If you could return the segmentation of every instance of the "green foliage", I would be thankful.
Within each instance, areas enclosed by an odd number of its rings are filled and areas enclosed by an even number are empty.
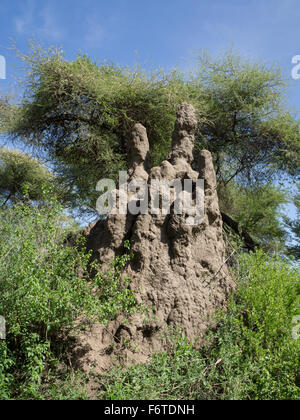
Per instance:
[[[21,57],[28,70],[27,77],[24,82],[25,94],[19,107],[14,109],[15,118],[7,123],[7,132],[22,139],[28,144],[33,144],[46,151],[55,164],[57,172],[68,185],[72,185],[74,189],[70,198],[74,200],[76,204],[87,205],[94,209],[96,200],[95,187],[99,179],[111,177],[115,178],[119,170],[126,168],[127,142],[135,122],[140,122],[147,127],[152,153],[152,161],[156,161],[170,146],[170,134],[174,125],[176,107],[185,96],[185,88],[180,75],[175,72],[167,75],[159,71],[148,74],[139,68],[130,69],[107,63],[97,64],[84,55],[78,57],[72,62],[65,60],[62,52],[54,49],[46,51],[33,45],[31,55]]]
[[[298,183],[297,188],[298,188],[298,192],[295,196],[293,202],[297,210],[297,215],[295,219],[293,220],[285,216],[284,220],[288,227],[291,231],[293,236],[292,237],[293,243],[294,244],[289,246],[289,253],[297,259],[299,260],[300,258],[300,204],[300,186]]]
[[[136,366],[127,370],[120,368],[99,379],[103,389],[100,398],[109,399],[222,399],[246,400],[262,399],[266,400],[283,399],[300,399],[299,389],[300,341],[292,338],[293,317],[300,312],[300,272],[276,257],[270,258],[260,251],[255,254],[242,255],[239,262],[239,283],[236,296],[230,300],[227,312],[220,313],[217,318],[219,325],[207,336],[209,343],[199,350],[194,349],[183,337],[178,337],[171,352],[155,355],[149,364]]]
[[[207,148],[213,153],[219,182],[226,184],[232,180],[252,184],[256,181],[270,180],[279,169],[296,176],[299,166],[299,121],[281,105],[284,101],[285,85],[281,72],[278,68],[260,63],[247,61],[230,51],[215,60],[205,53],[199,57],[199,64],[190,76],[185,77],[176,70],[167,74],[162,71],[154,71],[151,75],[139,67],[129,68],[107,63],[98,64],[85,56],[78,56],[73,62],[65,60],[62,51],[53,49],[46,51],[32,44],[32,51],[29,55],[19,54],[28,72],[23,82],[24,94],[18,106],[9,105],[7,99],[3,97],[0,112],[2,132],[46,152],[69,195],[65,199],[73,206],[86,206],[94,211],[96,199],[95,187],[98,180],[107,177],[116,179],[117,172],[127,167],[127,142],[135,122],[141,122],[147,129],[150,142],[151,164],[157,164],[168,154],[177,105],[184,100],[196,106],[199,124],[196,140],[195,155],[202,148]]]
[[[260,63],[249,62],[230,52],[217,59],[202,55],[195,71],[188,78],[176,71],[166,74],[162,71],[148,73],[139,67],[132,69],[108,63],[97,64],[83,54],[70,63],[56,48],[45,51],[33,45],[32,54],[19,56],[27,67],[27,75],[23,82],[24,93],[17,106],[4,96],[0,97],[0,133],[34,147],[36,155],[41,153],[52,166],[55,176],[37,160],[24,153],[0,148],[0,238],[0,315],[5,315],[8,331],[7,340],[0,342],[0,398],[65,399],[87,398],[84,375],[66,371],[57,343],[58,338],[79,327],[78,322],[108,322],[120,313],[131,314],[137,307],[133,291],[129,287],[129,279],[122,274],[131,257],[128,243],[124,243],[125,255],[115,258],[108,273],[100,273],[100,266],[92,263],[80,236],[75,248],[67,244],[67,233],[75,227],[50,197],[59,199],[70,208],[94,211],[97,195],[95,187],[99,178],[116,178],[118,170],[127,168],[127,142],[135,121],[147,127],[150,143],[151,164],[156,165],[168,154],[177,105],[185,99],[196,107],[199,124],[196,136],[195,159],[200,149],[207,148],[213,153],[217,175],[221,207],[269,251],[279,250],[286,237],[280,222],[282,204],[286,203],[286,193],[273,185],[274,176],[285,173],[295,178],[299,173],[299,121],[283,107],[285,84],[279,69]],[[299,313],[299,271],[288,263],[260,252],[240,256],[237,266],[238,293],[230,300],[227,311],[219,314],[217,327],[207,336],[208,342],[201,350],[196,350],[179,334],[168,353],[155,355],[149,364],[115,370],[99,378],[103,390],[99,397],[109,399],[299,399],[299,341],[291,338],[292,318]],[[299,222],[284,219],[297,240],[299,236]],[[289,251],[299,257],[299,248],[296,244]],[[296,196],[295,203],[299,209],[299,200]]]
[[[250,234],[252,238],[263,246],[266,251],[279,251],[284,250],[284,245],[287,234],[280,219],[283,215],[283,210],[282,206],[288,202],[288,195],[284,190],[271,184],[256,184],[252,186],[240,186],[233,182],[226,185],[219,184],[218,193],[221,211],[231,215],[234,220],[239,223],[240,229],[244,229]]]
[[[239,287],[236,299],[231,302],[228,309],[228,316],[219,318],[220,324],[214,344],[212,355],[216,358],[223,359],[214,373],[216,380],[224,385],[222,390],[227,398],[234,399],[299,399],[299,371],[300,361],[299,357],[300,341],[292,337],[293,318],[300,313],[300,275],[298,270],[276,257],[270,258],[260,251],[255,254],[243,255],[240,260]]]
[[[105,273],[101,273],[97,262],[92,263],[91,267],[98,272],[93,278],[98,290],[97,294],[99,297],[101,305],[101,309],[106,316],[102,318],[102,322],[105,323],[109,320],[115,319],[118,314],[126,309],[127,314],[133,313],[138,308],[136,302],[133,291],[128,287],[130,283],[130,279],[128,275],[123,275],[123,271],[133,257],[133,255],[130,251],[130,245],[129,241],[125,241],[123,245],[125,252],[123,255],[114,257],[116,258],[110,263],[111,267],[109,271]]]
[[[215,59],[205,53],[199,56],[199,67],[195,73],[193,80],[193,88],[201,91],[206,105],[207,121],[198,127],[199,142],[197,148],[208,148],[215,155],[216,170],[219,180],[226,184],[232,179],[236,178],[240,181],[252,184],[257,181],[271,180],[278,169],[294,174],[299,174],[300,139],[299,122],[294,115],[288,112],[282,104],[285,100],[285,83],[280,68],[259,62],[252,62],[239,56],[232,51],[228,51],[222,56]]]
[[[10,150],[4,147],[0,148],[0,197],[4,200],[3,205],[10,201],[14,203],[20,200],[24,201],[35,200],[41,200],[43,197],[43,189],[54,190],[55,179],[52,173],[45,168],[38,160],[33,158],[29,155],[16,150]]]
[[[155,354],[149,364],[145,365],[139,365],[126,369],[122,368],[116,369],[104,377],[99,378],[99,381],[102,386],[103,390],[100,394],[100,399],[111,400],[152,400],[194,399],[198,397],[197,393],[206,367],[205,362],[192,347],[187,342],[185,338],[178,336],[174,344],[174,348],[168,353]]]
[[[79,329],[79,320],[84,323],[93,321],[106,322],[120,313],[132,313],[135,305],[135,299],[132,291],[128,289],[129,280],[122,277],[122,272],[130,257],[129,253],[114,262],[110,272],[103,276],[99,272],[91,279],[89,273],[90,254],[85,252],[84,245],[80,239],[76,247],[67,246],[66,237],[69,229],[58,205],[36,208],[20,204],[13,207],[0,210],[0,314],[5,317],[7,328],[7,340],[0,345],[0,376],[1,380],[0,393],[2,397],[15,396],[29,398],[38,398],[41,381],[48,363],[55,357],[53,343],[59,334],[65,334],[75,326]],[[93,264],[94,269],[100,270],[99,266]]]
[[[74,329],[74,323],[81,319],[85,322],[99,320],[104,323],[121,312],[132,313],[136,306],[133,294],[128,288],[128,281],[121,273],[131,257],[128,243],[123,244],[127,252],[112,262],[110,271],[104,275],[98,274],[87,282],[89,255],[64,243],[67,227],[57,206],[37,209],[18,204],[13,209],[0,210],[1,241],[0,314],[4,314],[7,322],[7,339],[0,344],[0,398],[61,399],[88,399],[86,379],[80,372],[68,372],[61,362],[60,354],[56,352],[55,340],[58,335]],[[237,264],[238,288],[236,295],[230,299],[227,311],[217,314],[217,326],[207,335],[207,344],[198,351],[180,334],[176,335],[169,352],[155,355],[149,364],[136,366],[128,369],[120,368],[98,378],[102,388],[99,398],[110,399],[299,399],[299,341],[292,337],[293,319],[300,312],[300,278],[299,271],[286,262],[258,251],[254,254],[241,255]],[[98,269],[94,263],[91,268]]]
[[[43,400],[85,400],[89,399],[87,385],[87,378],[85,374],[79,371],[75,372],[69,372],[65,369],[63,370],[57,369],[54,371],[48,373],[46,378],[44,378],[43,383],[39,391],[38,399]]]

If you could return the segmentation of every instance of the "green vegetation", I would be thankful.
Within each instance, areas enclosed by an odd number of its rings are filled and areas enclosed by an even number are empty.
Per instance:
[[[150,73],[138,66],[134,68],[123,67],[110,63],[97,63],[85,56],[79,56],[72,62],[65,59],[63,52],[54,48],[46,51],[33,44],[29,55],[18,53],[25,66],[26,75],[20,85],[24,94],[13,103],[3,96],[0,102],[0,132],[15,140],[34,148],[36,154],[49,161],[65,192],[65,204],[80,211],[95,211],[96,194],[95,187],[99,179],[111,177],[116,179],[118,171],[127,167],[127,143],[134,123],[139,122],[146,126],[149,138],[152,165],[159,164],[169,151],[177,105],[185,99],[196,107],[199,123],[196,138],[195,159],[200,149],[205,148],[213,152],[219,187],[225,191],[234,182],[238,188],[252,188],[257,182],[269,185],[274,189],[273,178],[284,175],[291,177],[299,176],[300,135],[299,122],[294,114],[285,107],[286,84],[279,68],[264,63],[247,61],[231,51],[216,59],[206,54],[200,54],[196,66],[188,76],[177,70],[166,73],[161,70]]]
[[[290,251],[288,252],[298,260],[300,259],[300,186],[298,183],[297,188],[297,193],[295,196],[293,201],[295,206],[297,210],[297,215],[295,219],[293,221],[292,219],[285,216],[284,219],[287,225],[290,229],[292,233],[294,241],[294,244],[289,246],[288,250]]]
[[[245,229],[257,243],[258,243],[267,251],[282,251],[285,247],[285,242],[288,236],[282,220],[284,216],[283,209],[283,205],[288,203],[288,195],[287,191],[275,186],[271,183],[266,184],[260,183],[250,186],[240,186],[233,182],[225,187],[219,184],[218,193],[221,211],[231,215],[231,216],[239,225],[240,229]]]
[[[299,382],[300,354],[300,340],[292,337],[292,320],[300,311],[300,274],[298,270],[276,257],[270,258],[260,250],[256,254],[242,255],[239,260],[239,280],[237,294],[231,299],[227,312],[218,314],[218,325],[209,335],[209,343],[200,350],[196,350],[182,337],[175,337],[169,352],[155,355],[149,364],[136,366],[128,370],[120,368],[99,379],[103,387],[101,399],[218,399],[253,400],[296,399],[300,398]]]
[[[97,63],[82,54],[72,62],[65,59],[63,53],[53,48],[47,51],[33,44],[30,55],[19,54],[26,68],[19,98],[0,97],[0,133],[16,143],[32,150],[33,155],[1,147],[0,153],[0,313],[7,321],[7,339],[0,341],[0,399],[88,399],[87,378],[79,371],[72,370],[67,359],[72,337],[95,321],[105,323],[122,313],[125,317],[138,309],[129,279],[122,274],[131,257],[129,243],[124,243],[124,254],[112,261],[110,272],[100,274],[100,266],[91,263],[76,220],[69,216],[95,215],[96,185],[100,178],[116,178],[119,169],[127,169],[127,142],[135,122],[140,122],[147,128],[152,166],[158,163],[168,154],[178,104],[186,100],[195,106],[199,123],[196,135],[195,167],[199,150],[206,148],[212,152],[216,170],[221,211],[228,215],[260,245],[258,251],[247,254],[239,241],[238,253],[232,269],[238,285],[237,293],[230,299],[227,311],[217,314],[216,326],[208,333],[204,348],[196,349],[179,333],[170,337],[170,352],[155,355],[150,363],[126,369],[121,367],[96,378],[101,388],[98,399],[299,399],[300,341],[292,336],[293,320],[299,313],[300,275],[296,260],[299,256],[299,211],[296,220],[290,220],[283,212],[283,205],[292,200],[299,210],[299,192],[292,197],[276,181],[287,180],[295,185],[299,180],[300,133],[299,120],[284,105],[286,84],[279,68],[261,63],[246,61],[231,51],[216,59],[201,53],[195,69],[188,75],[175,70],[167,74],[163,71],[146,72],[141,67],[129,68],[109,63]],[[76,239],[73,246],[69,241],[70,234]],[[294,242],[288,242],[292,233]]]
[[[37,201],[43,199],[43,190],[41,186],[49,191],[54,189],[55,185],[55,178],[52,172],[48,171],[38,160],[33,158],[29,155],[16,150],[12,150],[2,147],[0,150],[0,196],[3,206],[10,202],[15,203],[19,201],[27,202],[31,200]],[[55,190],[59,190],[57,185]]]
[[[42,377],[58,363],[63,356],[63,352],[58,342],[74,329],[76,320],[76,331],[89,322],[96,321],[104,323],[113,318],[119,313],[132,313],[135,307],[134,293],[128,289],[129,279],[122,277],[122,270],[132,256],[128,251],[116,260],[108,273],[90,278],[88,266],[90,255],[84,252],[83,244],[78,241],[76,247],[69,246],[65,243],[66,237],[72,228],[58,205],[52,204],[38,208],[19,204],[11,208],[1,208],[0,213],[0,313],[5,316],[8,332],[7,339],[0,344],[0,398],[38,398]],[[100,268],[94,264],[93,269]],[[81,252],[77,246],[82,246]]]
[[[21,205],[0,210],[1,242],[0,313],[5,314],[8,330],[7,339],[0,344],[0,398],[63,399],[89,399],[86,384],[87,380],[82,373],[69,370],[64,358],[67,345],[63,339],[67,332],[74,332],[74,321],[82,318],[82,327],[96,320],[104,322],[115,317],[117,313],[131,313],[135,308],[134,294],[127,288],[128,280],[122,278],[122,270],[132,256],[128,253],[114,261],[110,274],[87,280],[88,255],[70,246],[63,245],[69,227],[58,206],[43,207],[39,209]],[[299,399],[300,341],[292,337],[293,319],[300,311],[300,270],[276,256],[270,257],[261,251],[248,254],[241,254],[237,262],[238,290],[229,302],[228,311],[217,314],[217,326],[207,335],[207,344],[200,350],[195,349],[179,334],[170,337],[170,352],[155,355],[149,364],[136,366],[128,369],[120,368],[97,378],[102,390],[98,397],[102,399]]]

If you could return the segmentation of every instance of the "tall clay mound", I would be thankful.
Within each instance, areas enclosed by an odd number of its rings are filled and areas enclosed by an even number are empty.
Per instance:
[[[135,290],[137,301],[150,309],[148,315],[138,313],[133,316],[129,324],[123,325],[120,317],[106,328],[97,325],[85,336],[87,352],[84,357],[84,364],[96,363],[100,367],[109,367],[108,349],[114,342],[114,349],[121,348],[125,338],[131,345],[121,349],[131,361],[144,361],[155,351],[161,351],[167,349],[164,334],[168,326],[178,328],[192,341],[199,340],[207,329],[210,316],[219,308],[224,307],[228,294],[234,287],[234,283],[229,274],[225,262],[225,248],[222,235],[222,222],[216,190],[216,178],[211,155],[208,151],[203,150],[197,163],[198,173],[192,169],[194,138],[197,123],[194,108],[185,102],[179,107],[172,139],[172,149],[167,159],[163,161],[159,167],[148,168],[149,145],[146,130],[141,124],[135,124],[130,145],[131,166],[127,174],[128,182],[136,178],[146,180],[149,186],[152,179],[180,180],[182,184],[186,178],[196,183],[197,179],[204,179],[204,212],[202,224],[189,224],[190,213],[176,214],[172,205],[170,214],[151,214],[149,201],[149,212],[145,214],[110,215],[107,219],[92,225],[86,230],[88,248],[92,249],[94,255],[103,265],[104,269],[115,256],[120,254],[124,240],[130,240],[134,258],[126,270],[131,279],[131,287]]]

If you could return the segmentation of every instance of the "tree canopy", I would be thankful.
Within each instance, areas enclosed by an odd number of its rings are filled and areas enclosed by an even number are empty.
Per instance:
[[[2,200],[2,205],[4,205],[10,201],[16,203],[17,201],[40,200],[44,199],[43,195],[46,190],[53,190],[55,182],[55,178],[52,172],[46,169],[37,159],[33,158],[29,155],[18,150],[12,150],[2,147],[0,150],[0,196]]]
[[[264,184],[257,183],[250,186],[240,186],[232,181],[231,183],[225,186],[219,186],[219,194],[221,211],[230,215],[238,225],[240,232],[244,231],[248,233],[254,242],[261,245],[268,251],[280,251],[284,250],[285,242],[287,239],[287,234],[282,221],[283,215],[283,205],[288,203],[288,193],[284,189],[274,186],[272,183]]]
[[[19,53],[27,71],[21,82],[22,94],[18,101],[11,102],[3,95],[0,102],[0,131],[11,139],[32,146],[36,153],[49,161],[58,180],[65,192],[64,197],[67,206],[94,212],[97,195],[95,188],[99,178],[117,178],[118,171],[127,169],[127,144],[134,123],[141,122],[147,129],[150,145],[151,165],[158,164],[168,153],[178,104],[183,101],[191,102],[197,110],[198,126],[196,137],[195,158],[200,149],[206,148],[213,154],[217,176],[221,206],[226,207],[226,197],[234,195],[235,206],[227,207],[229,214],[263,240],[269,235],[283,239],[283,232],[278,221],[280,205],[285,201],[282,192],[276,190],[273,181],[283,175],[295,179],[299,178],[300,144],[299,119],[285,104],[286,83],[278,67],[244,59],[230,50],[216,60],[205,53],[199,55],[195,69],[187,75],[175,69],[168,73],[161,70],[149,73],[139,66],[131,68],[105,62],[99,64],[85,55],[79,55],[73,62],[65,59],[63,52],[54,48],[46,51],[33,44],[29,55]],[[250,207],[246,213],[245,208],[253,202],[257,205],[255,211]]]
[[[288,111],[285,105],[286,84],[279,68],[273,65],[269,66],[263,63],[247,61],[238,56],[228,52],[222,57],[214,60],[209,56],[203,56],[194,78],[191,82],[195,89],[201,91],[206,105],[207,121],[199,125],[199,146],[208,148],[215,155],[217,176],[225,184],[232,179],[237,178],[249,184],[259,180],[264,181],[272,179],[278,170],[294,175],[299,175],[300,153],[300,134],[299,121],[293,113]]]
[[[289,251],[291,255],[293,255],[296,259],[300,260],[300,186],[298,183],[297,188],[297,192],[294,197],[293,202],[296,208],[297,214],[296,213],[296,218],[294,220],[288,217],[285,217],[284,219],[292,235],[291,234],[292,243],[289,247]]]

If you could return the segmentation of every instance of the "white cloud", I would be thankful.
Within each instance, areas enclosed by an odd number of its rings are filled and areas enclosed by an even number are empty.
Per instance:
[[[33,20],[34,6],[34,2],[31,0],[27,0],[23,9],[23,11],[19,16],[14,19],[14,25],[17,32],[17,33],[22,34],[28,30],[28,29],[32,24]]]
[[[63,31],[59,26],[56,19],[55,15],[52,10],[48,7],[44,8],[41,12],[42,23],[38,29],[38,32],[46,37],[51,38],[55,40],[60,40],[63,36]]]
[[[17,33],[19,34],[43,36],[57,41],[63,37],[63,32],[62,28],[58,25],[56,16],[53,10],[49,7],[44,8],[39,11],[35,4],[35,0],[27,0],[23,8],[23,10],[14,20],[14,26]]]
[[[91,47],[102,46],[105,41],[106,37],[106,32],[103,26],[103,25],[96,21],[97,20],[93,17],[90,16],[86,18],[85,23],[87,27],[87,30],[84,37],[85,42]]]

